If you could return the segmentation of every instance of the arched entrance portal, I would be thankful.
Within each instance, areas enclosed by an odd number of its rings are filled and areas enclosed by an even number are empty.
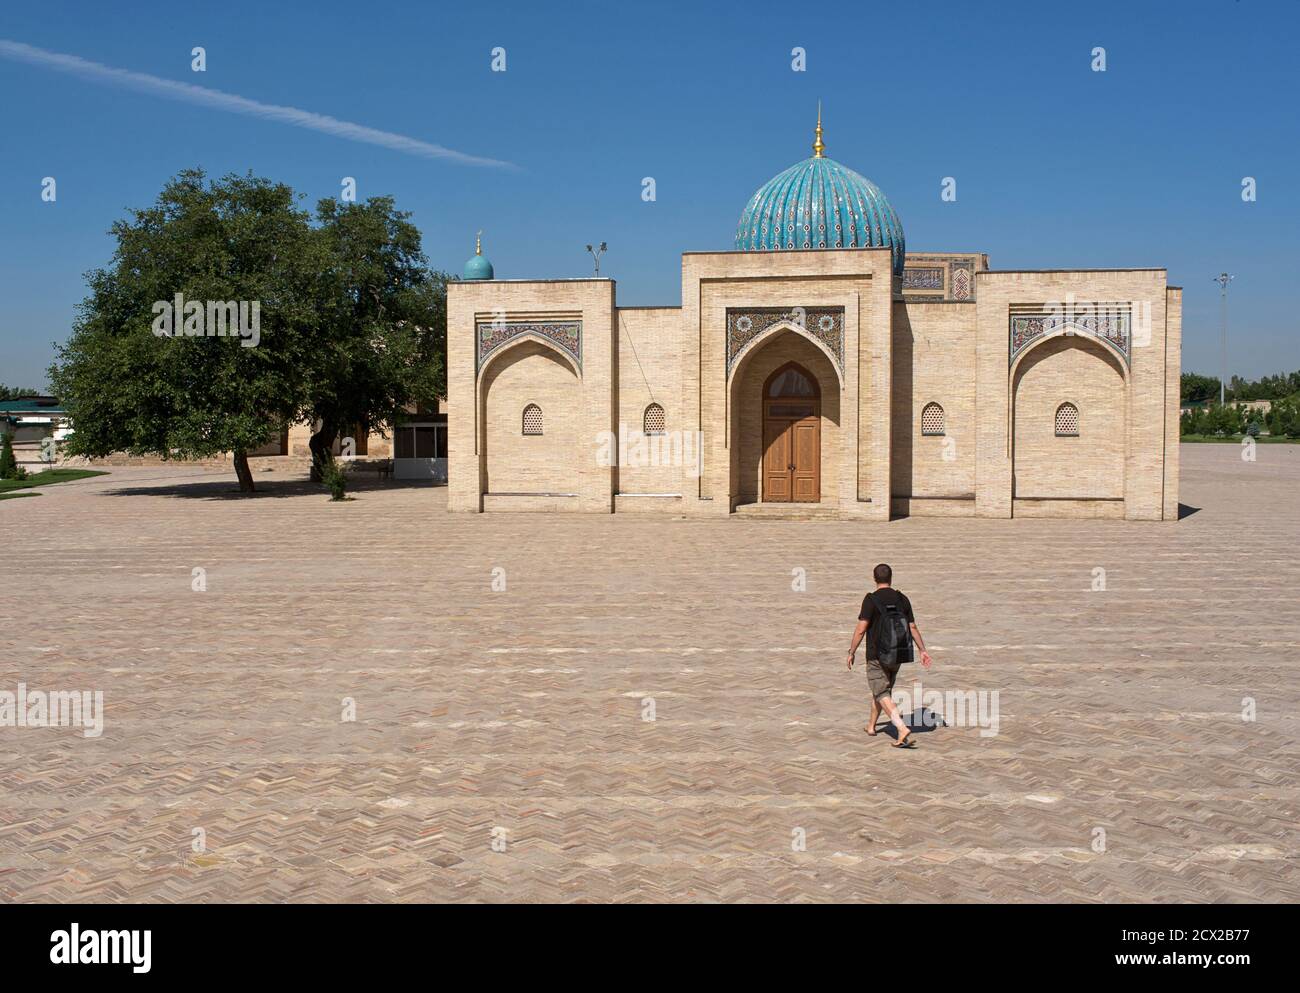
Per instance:
[[[763,440],[762,499],[767,502],[821,502],[821,426],[820,393],[815,378],[800,365],[792,362],[779,367],[766,381],[763,390]]]

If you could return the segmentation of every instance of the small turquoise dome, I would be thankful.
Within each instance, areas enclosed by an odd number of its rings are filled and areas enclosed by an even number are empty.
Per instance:
[[[494,270],[489,260],[480,254],[476,254],[467,261],[464,267],[463,274],[463,280],[490,280],[494,278]]]
[[[476,253],[465,264],[462,279],[467,280],[490,280],[494,278],[494,268],[488,259],[481,254],[481,231],[479,236],[476,240]]]
[[[736,249],[744,251],[838,248],[890,247],[894,273],[902,275],[905,253],[905,240],[901,223],[885,195],[869,179],[825,156],[819,113],[813,156],[786,169],[757,190],[741,215],[735,242]]]

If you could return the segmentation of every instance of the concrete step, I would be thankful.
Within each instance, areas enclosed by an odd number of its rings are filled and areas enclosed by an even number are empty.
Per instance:
[[[796,520],[835,520],[842,519],[842,515],[837,507],[816,503],[749,503],[737,505],[732,516],[748,519]]]

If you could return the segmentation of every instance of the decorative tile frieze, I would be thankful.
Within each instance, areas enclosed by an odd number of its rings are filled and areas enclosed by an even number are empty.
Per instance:
[[[944,271],[942,267],[906,267],[903,273],[903,289],[943,289],[943,281]]]
[[[795,325],[826,346],[835,360],[837,366],[842,375],[844,360],[844,328],[845,312],[843,307],[796,307],[791,309],[763,308],[727,309],[727,329],[726,369],[729,374],[739,356],[748,344],[768,329],[783,323]]]
[[[581,353],[582,321],[537,322],[479,321],[477,325],[477,367],[481,369],[485,362],[492,354],[511,342],[523,336],[533,335],[554,343],[565,353],[573,358],[580,370],[582,360]]]
[[[1010,317],[1009,346],[1009,365],[1039,338],[1060,331],[1094,337],[1108,345],[1128,363],[1130,359],[1131,337],[1131,311],[1116,309],[1071,313],[1057,312],[1032,315],[1016,314]]]

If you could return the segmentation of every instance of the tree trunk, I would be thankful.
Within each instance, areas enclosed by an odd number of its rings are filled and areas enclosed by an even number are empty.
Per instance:
[[[309,442],[312,459],[310,478],[312,482],[323,482],[323,470],[333,460],[332,447],[339,429],[331,422],[322,420],[320,429],[311,435]]]
[[[255,491],[254,482],[248,462],[248,457],[246,451],[238,450],[233,453],[234,466],[238,479],[241,493],[251,493]]]

